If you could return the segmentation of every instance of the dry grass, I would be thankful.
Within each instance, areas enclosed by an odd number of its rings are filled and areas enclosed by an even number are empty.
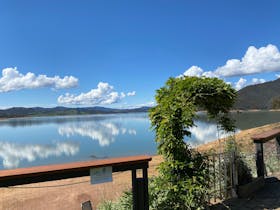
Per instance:
[[[255,151],[255,147],[251,137],[257,134],[276,128],[280,128],[280,123],[272,123],[274,124],[270,124],[263,126],[254,128],[242,131],[236,134],[235,137],[236,142],[241,150],[243,152],[250,153],[254,153]],[[198,146],[197,149],[198,151],[203,152],[211,151],[216,151],[218,152],[220,148],[220,143],[222,150],[226,139],[219,139],[221,140],[217,140]]]

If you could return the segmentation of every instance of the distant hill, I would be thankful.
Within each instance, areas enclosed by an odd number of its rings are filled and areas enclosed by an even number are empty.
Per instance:
[[[17,117],[38,116],[46,116],[65,115],[74,115],[95,114],[102,114],[123,113],[129,113],[142,112],[146,112],[151,108],[149,107],[143,107],[131,109],[117,109],[101,107],[92,107],[72,108],[71,108],[59,106],[57,107],[52,108],[34,107],[29,108],[21,107],[15,107],[7,109],[4,109],[0,110],[0,118],[10,118]]]
[[[279,109],[280,107],[280,79],[260,84],[248,86],[238,91],[237,95],[237,99],[235,104],[234,107],[236,109],[246,110],[251,109]]]

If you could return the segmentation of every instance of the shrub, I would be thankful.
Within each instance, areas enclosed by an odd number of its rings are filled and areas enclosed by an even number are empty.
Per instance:
[[[133,208],[132,192],[129,190],[130,191],[125,191],[122,195],[118,200],[114,202],[110,200],[106,200],[102,202],[102,203],[98,205],[97,209],[100,210],[132,210]]]
[[[232,155],[234,152],[234,157],[235,159],[231,161],[235,161],[238,178],[238,184],[241,185],[246,184],[252,182],[253,178],[252,177],[251,170],[248,166],[246,162],[243,158],[239,148],[237,144],[236,143],[234,136],[229,136],[226,142],[225,148],[225,152],[229,154],[227,155]],[[231,168],[230,162],[225,163],[228,164],[225,166],[229,169],[226,171],[230,171],[229,168],[230,166]],[[228,174],[229,179],[230,178],[230,174]]]

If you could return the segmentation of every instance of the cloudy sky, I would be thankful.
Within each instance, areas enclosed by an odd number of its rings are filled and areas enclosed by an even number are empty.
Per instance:
[[[57,1],[51,0],[45,1],[17,0],[0,0],[0,108],[16,106],[41,106],[50,107],[59,105],[68,106],[94,106],[98,105],[110,107],[130,107],[153,104],[155,90],[161,87],[170,76],[175,77],[182,75],[219,77],[229,83],[238,90],[248,85],[277,79],[280,74],[280,2],[275,0],[259,1],[244,1],[239,0],[225,1],[204,1],[134,0],[81,1],[65,0]]]

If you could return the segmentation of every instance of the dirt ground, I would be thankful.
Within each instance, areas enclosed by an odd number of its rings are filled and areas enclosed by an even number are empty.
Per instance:
[[[94,207],[103,200],[109,199],[113,200],[118,198],[124,190],[131,188],[131,172],[119,172],[113,174],[113,182],[104,184],[94,185],[90,185],[89,177],[83,177],[79,178],[48,182],[26,185],[10,188],[0,188],[0,210],[31,209],[41,210],[42,209],[69,209],[67,210],[81,209],[81,203],[90,199]],[[252,142],[251,137],[254,135],[273,128],[280,127],[280,123],[276,123],[243,131],[237,134],[236,135],[236,141],[242,149],[253,153],[255,148]],[[197,148],[200,151],[219,150],[220,146],[224,144],[224,139],[208,143]],[[156,168],[162,160],[162,156],[153,156],[153,158],[149,165],[149,177],[153,176],[157,174]]]

